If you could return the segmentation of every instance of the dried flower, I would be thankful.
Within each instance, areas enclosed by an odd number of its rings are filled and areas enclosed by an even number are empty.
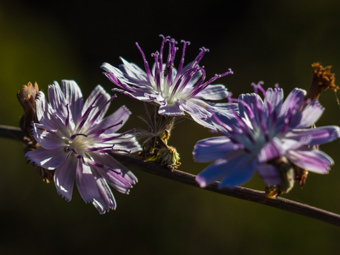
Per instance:
[[[339,87],[335,85],[335,74],[331,72],[331,66],[328,66],[324,67],[319,63],[314,63],[312,64],[313,72],[313,76],[312,83],[306,97],[307,98],[312,99],[310,100],[318,99],[320,95],[323,90],[332,89],[335,93],[339,88]]]
[[[29,83],[27,85],[23,85],[21,89],[17,92],[17,97],[20,103],[24,110],[24,113],[20,121],[20,127],[24,134],[25,134],[26,138],[31,140],[30,143],[35,143],[34,139],[32,142],[32,121],[36,121],[37,120],[36,115],[36,106],[35,102],[38,96],[39,90],[37,82],[36,84],[35,82],[34,87],[31,82],[27,82]]]
[[[157,163],[172,170],[180,166],[180,158],[179,154],[175,148],[168,145],[168,140],[170,139],[171,133],[174,123],[174,118],[170,116],[164,116],[160,115],[155,111],[152,112],[152,115],[149,115],[149,111],[147,110],[148,115],[148,119],[141,119],[148,125],[149,131],[141,130],[138,135],[142,142],[143,151],[139,155],[139,157],[147,161],[152,161]]]
[[[190,63],[184,66],[184,60],[186,47],[190,44],[188,41],[182,41],[183,45],[182,54],[177,70],[175,67],[175,57],[178,50],[175,40],[169,37],[165,37],[161,35],[163,39],[160,50],[152,54],[155,62],[151,70],[149,64],[144,53],[138,43],[136,43],[144,61],[145,71],[136,65],[121,58],[123,64],[117,68],[107,63],[103,63],[102,67],[105,71],[104,74],[115,84],[119,87],[114,89],[135,99],[146,102],[154,103],[159,105],[158,114],[169,116],[182,116],[186,113],[190,115],[195,121],[209,128],[213,127],[208,123],[213,112],[219,110],[223,104],[207,102],[206,100],[214,101],[226,98],[229,93],[223,84],[210,84],[217,79],[232,73],[231,69],[224,73],[213,77],[207,81],[205,81],[206,76],[204,68],[199,65],[199,63],[208,49],[203,47],[197,57]],[[169,46],[167,59],[163,58],[164,47],[167,42]]]
[[[24,151],[25,153],[29,151],[35,150],[39,146],[33,136],[32,131],[32,123],[37,122],[36,109],[36,101],[38,97],[39,91],[38,85],[36,82],[33,87],[32,82],[28,82],[28,84],[22,86],[22,88],[18,91],[17,96],[18,100],[23,108],[25,113],[21,117],[19,125],[24,135],[23,140],[26,146],[25,145]],[[45,169],[41,167],[37,167],[38,172],[42,177],[44,182],[49,183],[53,178],[53,172],[49,170]]]
[[[62,80],[63,90],[56,81],[48,87],[49,104],[43,92],[40,92],[36,104],[37,121],[33,125],[33,133],[34,137],[41,147],[35,150],[26,153],[26,157],[36,165],[48,170],[54,170],[54,182],[58,193],[68,201],[72,198],[73,185],[75,180],[79,193],[85,202],[91,202],[101,214],[116,208],[116,202],[109,185],[120,192],[128,194],[131,187],[137,182],[137,177],[111,156],[110,152],[125,153],[133,153],[141,150],[140,146],[130,131],[123,133],[116,133],[127,120],[131,113],[126,107],[122,106],[117,111],[105,118],[104,117],[113,98],[99,84],[84,103],[80,87],[74,81]]]
[[[333,163],[332,159],[325,153],[316,149],[315,145],[324,144],[340,137],[340,128],[336,126],[329,126],[310,128],[319,118],[325,109],[316,101],[305,100],[305,91],[301,89],[294,89],[288,96],[284,102],[283,97],[283,90],[277,86],[275,89],[269,88],[265,92],[260,83],[254,86],[256,93],[248,94],[242,94],[236,101],[238,105],[238,111],[234,111],[234,117],[230,119],[220,116],[215,116],[216,126],[223,136],[209,138],[197,142],[193,152],[195,160],[201,162],[215,161],[196,177],[196,181],[203,187],[221,179],[219,187],[233,187],[244,183],[249,180],[256,170],[267,185],[267,194],[271,197],[287,192],[291,189],[295,179],[302,169],[321,174],[326,174]],[[264,99],[260,98],[259,91],[263,93]]]

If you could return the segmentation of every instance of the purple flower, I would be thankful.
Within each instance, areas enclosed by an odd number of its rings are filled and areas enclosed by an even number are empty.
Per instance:
[[[199,63],[208,49],[202,47],[197,57],[190,63],[184,66],[184,59],[186,47],[191,43],[182,40],[183,46],[181,58],[177,70],[175,67],[175,57],[178,50],[175,40],[169,37],[161,36],[163,39],[160,50],[152,54],[155,62],[151,70],[149,64],[140,46],[136,43],[137,46],[142,55],[144,61],[145,71],[136,65],[121,58],[123,64],[117,68],[107,63],[103,63],[101,68],[105,70],[104,74],[115,84],[119,87],[113,90],[121,92],[133,98],[141,101],[154,103],[160,106],[158,112],[160,115],[173,116],[179,116],[188,114],[196,121],[205,126],[212,127],[204,121],[210,118],[213,112],[221,108],[225,104],[212,103],[204,100],[210,100],[214,101],[226,98],[229,94],[223,84],[210,84],[220,77],[232,74],[231,69],[224,73],[213,77],[205,82],[206,75],[204,68],[199,65]],[[163,57],[164,47],[167,42],[169,46],[168,55],[166,59]]]
[[[63,90],[56,81],[48,87],[49,104],[43,92],[39,92],[38,98],[36,102],[36,110],[38,122],[33,124],[33,133],[34,137],[41,147],[35,150],[26,153],[26,157],[37,165],[49,170],[54,170],[54,181],[58,193],[68,201],[72,198],[73,185],[75,180],[79,193],[85,202],[91,202],[101,214],[116,208],[116,202],[109,185],[120,192],[128,194],[130,188],[138,181],[134,174],[113,158],[109,153],[113,151],[119,153],[131,153],[141,150],[140,146],[131,132],[117,133],[119,129],[127,120],[131,112],[124,106],[120,107],[117,111],[105,118],[104,117],[113,98],[99,85],[93,90],[84,104],[82,93],[75,81],[62,80]]]
[[[288,96],[284,102],[283,97],[283,90],[278,87],[264,91],[260,83],[255,86],[255,93],[249,94],[242,94],[236,101],[238,105],[238,111],[234,111],[234,118],[228,119],[223,116],[215,117],[216,127],[224,136],[208,138],[197,142],[193,152],[195,160],[199,162],[215,161],[197,176],[196,181],[203,187],[222,179],[218,187],[233,187],[244,183],[250,179],[256,169],[268,187],[279,185],[283,186],[288,177],[287,168],[282,168],[283,165],[291,168],[308,170],[315,173],[326,174],[334,161],[328,156],[314,147],[331,141],[340,137],[340,128],[336,126],[329,126],[310,128],[319,118],[325,109],[316,101],[305,100],[305,91],[301,89],[294,89]],[[264,100],[259,96],[258,91],[263,92]]]

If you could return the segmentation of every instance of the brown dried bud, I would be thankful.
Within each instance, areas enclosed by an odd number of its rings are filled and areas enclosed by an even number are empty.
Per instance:
[[[24,110],[24,113],[20,121],[20,127],[24,134],[23,142],[27,145],[24,150],[25,153],[36,149],[40,146],[33,137],[32,132],[32,122],[38,122],[36,114],[36,100],[38,97],[39,90],[37,82],[33,85],[29,81],[27,85],[23,85],[21,89],[17,92],[17,97],[20,103]],[[44,182],[49,183],[53,179],[54,171],[49,170],[36,165],[32,162],[28,162],[35,166],[38,172],[42,177]]]
[[[312,64],[313,72],[313,78],[312,83],[308,92],[306,96],[306,99],[312,99],[310,100],[318,99],[318,98],[323,90],[332,89],[335,93],[339,88],[339,87],[335,85],[335,74],[331,72],[331,66],[328,66],[324,67],[319,63],[317,62]]]
[[[23,85],[21,89],[17,92],[17,97],[24,110],[24,113],[20,121],[20,127],[24,133],[26,137],[27,137],[34,140],[32,136],[32,121],[33,121],[37,122],[36,111],[36,104],[35,102],[38,96],[39,89],[37,83],[36,84],[35,82],[34,87],[31,82],[30,81],[27,85]]]

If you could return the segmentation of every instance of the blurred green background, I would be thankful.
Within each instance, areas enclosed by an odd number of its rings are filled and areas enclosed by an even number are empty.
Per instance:
[[[17,90],[29,81],[37,81],[43,92],[55,80],[76,79],[86,97],[96,84],[101,84],[109,91],[113,85],[101,74],[100,65],[104,60],[114,65],[120,64],[119,55],[142,66],[142,59],[134,43],[138,41],[147,55],[159,49],[161,40],[159,34],[170,35],[178,40],[190,40],[191,44],[187,50],[186,60],[190,61],[197,55],[199,47],[204,46],[211,50],[202,61],[209,77],[232,68],[236,74],[218,80],[228,86],[235,96],[242,92],[252,92],[251,82],[265,81],[265,88],[278,83],[288,92],[295,87],[308,88],[311,81],[311,64],[316,61],[333,66],[333,72],[340,72],[340,2],[335,0],[313,1],[215,1],[85,1],[14,1],[0,2],[0,83],[2,91],[0,105],[1,124],[18,125],[22,110],[16,99]],[[92,205],[86,205],[76,191],[70,203],[65,202],[56,192],[54,184],[45,184],[32,166],[28,165],[23,155],[23,145],[16,141],[0,139],[2,160],[0,180],[0,254],[66,254],[86,252],[113,254],[263,254],[338,254],[339,248],[340,228],[311,219],[269,207],[216,194],[138,171],[139,182],[128,196],[115,193],[119,209],[105,215],[99,215]],[[340,213],[340,166],[338,162],[328,176],[310,174],[303,190],[297,187],[285,197]],[[181,169],[196,174],[207,165],[192,162],[192,150],[196,141],[210,136],[209,131],[188,120],[177,123],[170,142],[181,152],[182,162]],[[318,125],[340,124],[340,112],[333,92],[325,92],[320,99],[326,110]],[[142,104],[119,94],[110,107],[112,112],[122,104],[127,105],[134,114],[123,129],[145,126],[136,116],[144,114]],[[339,162],[339,140],[321,148]],[[245,186],[259,189],[265,188],[261,180],[257,176]]]

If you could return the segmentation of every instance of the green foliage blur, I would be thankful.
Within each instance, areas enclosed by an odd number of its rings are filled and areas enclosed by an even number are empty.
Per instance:
[[[209,78],[216,73],[222,73],[231,67],[235,75],[222,78],[218,82],[226,84],[235,97],[240,93],[252,92],[251,82],[265,81],[264,86],[269,87],[279,83],[287,93],[295,87],[308,88],[311,82],[312,73],[311,64],[318,61],[325,65],[333,65],[332,72],[340,73],[340,2],[335,0],[313,1],[216,1],[106,1],[0,1],[0,77],[1,93],[0,108],[1,124],[18,125],[22,110],[16,98],[16,93],[26,82],[38,82],[40,89],[46,92],[47,86],[55,80],[75,79],[81,87],[86,97],[97,84],[102,84],[108,92],[114,86],[101,74],[100,65],[106,61],[116,66],[120,64],[119,56],[142,66],[142,59],[134,44],[137,40],[151,61],[150,54],[159,49],[161,40],[159,34],[170,35],[178,40],[190,40],[191,44],[187,49],[186,61],[193,59],[203,45],[211,50],[202,61]],[[97,254],[179,255],[188,254],[338,254],[340,229],[329,224],[265,206],[216,194],[138,171],[133,171],[140,180],[128,196],[115,193],[118,204],[117,211],[100,216],[92,205],[86,205],[76,191],[71,202],[67,203],[57,194],[53,183],[45,184],[33,167],[25,162],[22,143],[0,137],[2,165],[0,175],[0,254]],[[328,175],[323,176],[310,173],[304,189],[297,187],[285,197],[335,212],[340,214],[340,159],[339,140],[321,147],[337,162]],[[197,174],[207,165],[193,162],[192,152],[195,141],[211,136],[209,131],[188,120],[183,120],[176,125],[170,143],[180,152],[182,160],[182,170]],[[125,104],[134,114],[123,129],[147,127],[136,115],[144,115],[143,104],[120,94],[111,105],[110,112]],[[327,91],[319,99],[326,109],[318,125],[340,125],[340,112],[334,92]],[[265,184],[256,176],[245,186],[262,190]]]

